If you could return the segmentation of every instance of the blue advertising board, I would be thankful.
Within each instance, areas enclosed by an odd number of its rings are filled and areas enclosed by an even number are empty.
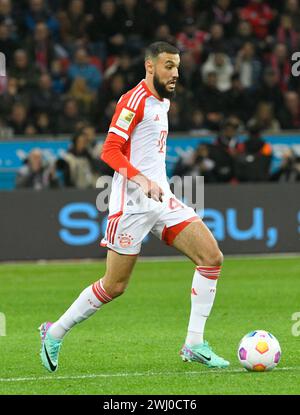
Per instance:
[[[17,141],[4,141],[0,142],[0,190],[7,190],[15,188],[15,177],[18,170],[23,164],[31,150],[38,147],[42,152],[45,160],[51,162],[62,155],[66,151],[70,145],[69,140],[29,140],[27,141],[23,140]]]
[[[107,221],[107,211],[97,208],[97,200],[100,190],[87,190],[67,189],[34,191],[29,189],[12,192],[0,192],[0,229],[5,238],[0,250],[0,261],[76,258],[105,258],[107,249],[98,246],[105,233]],[[285,252],[300,252],[300,210],[298,183],[259,183],[257,184],[241,184],[237,186],[211,185],[205,187],[205,197],[204,210],[197,212],[211,230],[224,254],[268,253]],[[142,255],[161,256],[177,255],[178,251],[164,244],[150,233],[143,242]],[[116,229],[116,235],[120,232]]]
[[[29,153],[34,148],[38,148],[42,150],[45,160],[49,162],[53,161],[64,153],[70,145],[70,140],[48,140],[32,140],[4,141],[0,142],[0,190],[7,190],[15,188],[15,177],[18,170],[23,164]],[[188,136],[168,137],[166,164],[168,177],[172,176],[173,169],[180,156],[186,155],[191,152],[201,143],[210,143],[214,140],[214,136],[192,137]],[[266,141],[272,145],[273,151],[273,156],[271,170],[274,171],[279,167],[281,161],[282,155],[287,149],[292,148],[295,153],[300,155],[300,134],[283,134],[281,135],[272,135],[264,137]],[[246,138],[242,136],[238,139],[242,141]]]

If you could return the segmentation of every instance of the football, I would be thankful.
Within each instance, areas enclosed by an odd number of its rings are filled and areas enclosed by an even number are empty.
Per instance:
[[[242,366],[249,371],[270,371],[278,365],[281,357],[281,350],[280,345],[275,336],[268,332],[263,330],[255,330],[245,335],[240,342],[238,348],[238,358]]]

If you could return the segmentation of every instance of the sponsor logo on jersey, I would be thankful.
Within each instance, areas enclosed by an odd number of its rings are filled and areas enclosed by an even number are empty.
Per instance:
[[[135,113],[125,108],[123,108],[120,114],[116,123],[117,126],[125,130],[128,130],[130,125],[133,120],[135,116]]]

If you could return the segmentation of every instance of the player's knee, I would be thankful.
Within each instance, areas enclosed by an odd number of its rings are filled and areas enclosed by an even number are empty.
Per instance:
[[[209,257],[208,260],[209,263],[206,265],[213,266],[221,266],[223,262],[223,256],[222,252],[218,249],[214,251],[213,251]]]
[[[201,264],[201,265],[210,266],[221,266],[223,262],[223,255],[221,251],[218,248],[209,252],[205,255],[201,255],[199,259]]]
[[[112,284],[108,286],[107,286],[106,290],[109,295],[113,298],[117,297],[123,294],[125,291],[127,287],[127,283],[121,282],[116,282]]]
[[[123,294],[125,291],[127,287],[127,284],[123,283],[117,283],[116,285],[115,283],[114,290],[114,297],[117,297]]]
[[[224,258],[223,254],[219,249],[215,258],[215,265],[217,266],[221,266],[223,264]]]

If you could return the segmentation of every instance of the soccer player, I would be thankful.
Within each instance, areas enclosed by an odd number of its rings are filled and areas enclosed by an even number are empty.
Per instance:
[[[42,342],[41,357],[43,365],[52,373],[58,368],[58,358],[63,338],[75,325],[85,320],[95,313],[103,306],[124,293],[141,248],[142,240],[150,231],[167,244],[173,246],[193,261],[195,268],[191,293],[191,311],[185,343],[180,352],[181,358],[185,361],[202,363],[209,367],[226,368],[230,363],[216,354],[203,337],[206,320],[210,314],[216,293],[217,280],[220,274],[223,256],[211,232],[191,208],[179,201],[171,191],[167,179],[165,167],[166,145],[168,130],[168,120],[167,115],[170,103],[169,99],[174,95],[177,81],[180,58],[178,49],[165,42],[155,42],[146,49],[145,60],[146,77],[135,87],[123,95],[118,102],[102,151],[101,157],[115,172],[113,179],[109,208],[108,224],[102,245],[108,247],[106,271],[103,277],[85,289],[65,313],[54,323],[46,322],[41,325],[40,332]]]

